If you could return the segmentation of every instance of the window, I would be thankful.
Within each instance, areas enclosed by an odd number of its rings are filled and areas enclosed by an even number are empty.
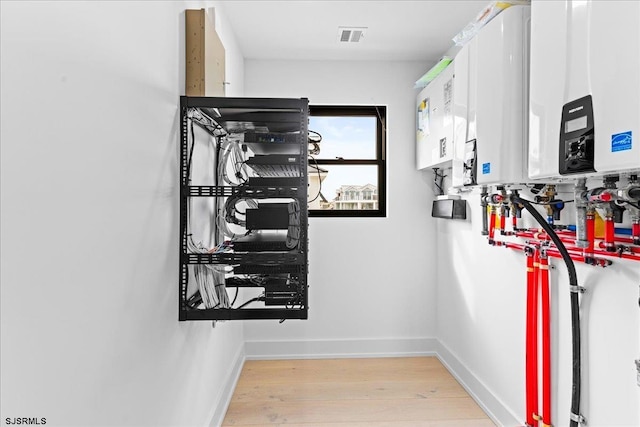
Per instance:
[[[309,215],[319,217],[377,217],[386,216],[386,106],[310,106],[309,129],[310,144],[309,149]]]

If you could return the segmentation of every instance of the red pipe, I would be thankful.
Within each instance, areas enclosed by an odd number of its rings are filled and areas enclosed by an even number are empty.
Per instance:
[[[548,258],[544,255],[540,257],[540,271],[541,281],[540,285],[541,291],[541,312],[542,320],[541,322],[542,336],[542,422],[543,426],[551,426],[551,357],[550,306],[549,273]]]
[[[592,252],[594,248],[595,234],[595,211],[588,211],[586,215],[586,229],[588,244],[587,251]]]
[[[503,236],[505,231],[506,225],[506,218],[504,208],[501,212],[500,219],[500,231]]]
[[[503,245],[507,248],[519,250],[524,251],[525,247],[525,245],[509,242],[504,242]]]
[[[517,237],[530,238],[536,239],[544,241],[549,241],[550,239],[546,233],[542,232],[516,232],[515,234]],[[568,243],[574,245],[576,240],[571,238],[565,237],[559,237],[562,242]]]
[[[592,259],[599,260],[601,259],[592,257],[591,255],[599,255],[609,257],[628,259],[636,261],[640,261],[640,249],[632,247],[630,247],[632,254],[597,250],[593,250],[586,255],[586,258],[590,258]],[[571,245],[566,245],[567,250],[574,253],[577,257],[572,257],[573,260],[584,262],[585,256],[583,256],[583,249],[573,245],[574,240],[561,238],[562,241],[566,243],[571,243]],[[522,237],[529,237],[534,239],[547,241],[541,238],[547,235],[538,234],[530,236],[522,232],[518,232],[515,236]],[[557,257],[554,255],[560,253],[552,249],[548,249],[550,251],[550,256]],[[599,245],[602,249],[604,243],[600,241]],[[537,242],[526,242],[530,244],[534,244]]]
[[[533,300],[531,303],[532,311],[532,327],[530,339],[531,341],[531,374],[533,382],[531,390],[533,397],[532,417],[534,421],[533,426],[537,426],[539,418],[538,403],[539,390],[538,377],[538,361],[539,345],[538,341],[539,313],[540,283],[540,251],[536,248],[534,251],[534,263],[533,267],[534,271],[533,288],[532,294]]]
[[[615,241],[619,243],[627,243],[632,244],[634,243],[634,239],[630,237],[614,236]]]
[[[527,253],[527,281],[526,322],[525,355],[526,407],[526,422],[528,426],[533,426],[535,421],[533,416],[534,412],[534,395],[536,400],[538,393],[534,394],[534,376],[537,376],[533,355],[533,338],[534,285],[535,277],[534,258],[534,254]]]
[[[525,245],[514,243],[508,242],[504,242],[501,244],[507,248],[522,251],[527,247]],[[589,258],[597,263],[594,265],[605,266],[609,265],[610,261],[602,258],[594,257]],[[558,251],[554,249],[546,249],[546,252],[549,257],[561,259],[562,257]],[[581,255],[570,254],[571,259],[578,262],[585,262],[585,257]],[[610,253],[606,255],[611,256]]]
[[[608,252],[616,252],[615,243],[615,226],[612,215],[606,215],[605,220],[605,233],[604,237],[605,245],[605,250]]]
[[[632,242],[637,245],[640,245],[640,220],[639,218],[635,218],[633,219],[632,228]]]
[[[518,229],[517,224],[517,217],[514,211],[514,214],[512,216],[512,230],[514,231]],[[639,236],[640,234],[640,225],[639,227]]]
[[[586,256],[587,257],[578,254],[582,254],[582,249],[575,247],[567,247],[567,249],[574,260],[584,261],[585,258],[601,261],[605,261],[605,259],[594,257],[590,255],[598,255],[607,257],[612,258],[619,258],[628,259],[636,261],[640,261],[640,255],[624,253],[619,254],[619,253],[596,250],[592,251],[592,253]],[[548,249],[550,256],[552,256],[559,253],[555,248],[553,249]],[[577,258],[573,258],[575,254]]]
[[[639,258],[633,255],[634,254],[640,254],[640,247],[629,246],[625,248],[633,254],[628,254],[632,257],[628,259],[637,259]],[[603,253],[607,255],[608,256],[617,257],[620,256],[616,253],[617,254],[613,254],[610,252],[595,251],[598,252]],[[606,249],[605,243],[601,241],[598,246],[602,249]],[[622,255],[626,255],[626,253],[622,253]]]
[[[496,215],[495,208],[492,207],[491,210],[489,224],[489,232],[488,237],[490,245],[491,244],[493,244],[494,240],[495,227],[495,223]]]

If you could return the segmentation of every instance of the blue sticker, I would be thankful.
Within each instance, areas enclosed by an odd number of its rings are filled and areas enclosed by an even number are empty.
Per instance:
[[[482,166],[482,174],[489,174],[491,171],[491,167],[490,163],[483,163]]]
[[[616,152],[628,150],[632,150],[632,131],[621,133],[611,135],[611,152]]]

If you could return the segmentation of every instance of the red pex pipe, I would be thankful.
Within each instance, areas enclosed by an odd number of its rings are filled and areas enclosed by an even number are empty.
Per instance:
[[[530,238],[536,239],[544,241],[549,241],[550,239],[546,233],[542,232],[516,232],[515,234],[517,237]],[[576,240],[568,237],[560,237],[560,241],[574,245]]]
[[[595,212],[587,212],[586,219],[586,231],[588,243],[587,251],[592,252],[594,248],[595,234]]]
[[[604,236],[605,246],[606,251],[611,252],[616,252],[615,245],[615,225],[612,217],[608,215],[605,219],[605,232]]]
[[[624,255],[629,255],[630,259],[639,259],[638,256],[633,255],[638,253],[640,257],[640,247],[633,247],[627,247],[627,249],[633,254],[629,254],[623,253],[622,254],[624,258]],[[618,253],[605,252],[601,251],[596,251],[593,253],[606,254],[607,256],[614,257],[619,257]],[[602,249],[605,249],[605,243],[601,241],[598,246]]]
[[[540,285],[541,313],[542,319],[541,323],[542,335],[542,421],[543,426],[551,426],[551,353],[550,308],[549,271],[548,258],[545,256],[540,256],[540,271],[541,281]]]
[[[640,248],[630,247],[632,254],[626,253],[622,253],[620,254],[616,252],[597,250],[591,250],[587,255],[588,258],[594,258],[590,255],[597,255],[634,260],[636,261],[640,261]],[[564,242],[570,244],[565,246],[569,252],[573,252],[571,258],[576,261],[584,262],[585,258],[583,255],[583,249],[572,245],[576,242],[572,239],[560,238]],[[525,232],[517,232],[515,236],[526,238],[530,238],[544,241],[547,236],[540,233],[529,234]],[[550,256],[557,258],[555,255],[560,254],[554,249],[549,249],[549,251],[554,251],[549,253]],[[599,248],[605,248],[605,243],[599,242]]]
[[[635,219],[632,224],[632,242],[635,244],[640,244],[640,221],[639,219]]]
[[[522,251],[525,249],[525,245],[507,242],[506,242],[501,244],[508,248],[517,250]],[[554,249],[547,249],[546,251],[548,256],[554,258],[563,258],[558,251]],[[580,255],[570,254],[571,259],[578,262],[585,262],[585,257]],[[593,259],[599,262],[599,266],[607,263],[607,260],[601,258],[593,257]],[[607,255],[611,256],[610,254]]]
[[[495,208],[492,208],[491,211],[489,223],[489,232],[488,237],[490,245],[491,244],[493,244],[495,229],[495,223],[496,215]]]
[[[517,217],[514,212],[514,214],[512,216],[512,229],[513,231],[517,230]],[[640,224],[639,226],[639,237],[640,235]]]
[[[506,225],[506,217],[504,214],[504,210],[500,217],[500,231],[503,236],[505,231]]]
[[[525,247],[525,245],[509,242],[504,242],[503,245],[507,248],[524,251]]]
[[[633,244],[634,242],[633,238],[618,236],[614,236],[614,240],[619,243],[626,243]]]
[[[531,374],[533,382],[531,390],[533,397],[532,415],[534,422],[533,426],[537,426],[538,422],[540,418],[538,409],[539,383],[538,371],[539,361],[539,344],[538,339],[539,333],[538,329],[539,325],[539,310],[540,288],[540,278],[541,274],[540,267],[540,250],[534,249],[534,266],[533,293],[532,291],[533,300],[531,304],[532,310],[532,327],[530,341],[531,339],[531,360],[532,370]]]
[[[533,304],[534,298],[534,283],[535,279],[534,264],[534,254],[527,253],[526,261],[527,271],[526,319],[525,358],[525,373],[526,391],[525,395],[526,403],[526,422],[528,426],[533,426],[535,421],[533,416],[535,411],[534,408],[534,400],[537,399],[537,393],[534,394],[534,376],[537,376],[536,368],[533,357],[533,312],[535,308]]]
[[[611,252],[598,250],[594,250],[586,258],[589,258],[597,260],[604,260],[604,259],[590,256],[593,255],[597,255],[604,256],[610,258],[620,258],[633,260],[640,261],[640,255],[631,254],[625,253],[620,254],[616,252]],[[572,247],[568,246],[567,249],[570,253],[572,259],[583,262],[586,256],[582,256],[582,248]],[[559,253],[556,249],[548,249],[550,257]],[[603,244],[602,242],[599,244]]]

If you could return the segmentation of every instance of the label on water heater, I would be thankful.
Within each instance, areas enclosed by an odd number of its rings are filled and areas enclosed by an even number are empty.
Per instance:
[[[616,152],[628,150],[632,150],[632,131],[621,133],[611,135],[611,152]]]
[[[491,164],[489,163],[483,163],[482,166],[482,174],[489,174],[491,171]]]

